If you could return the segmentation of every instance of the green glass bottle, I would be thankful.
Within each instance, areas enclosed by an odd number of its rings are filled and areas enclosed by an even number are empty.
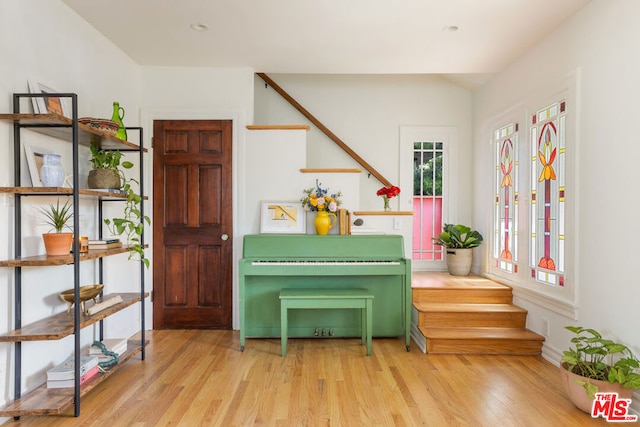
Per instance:
[[[113,114],[111,120],[118,123],[119,126],[115,136],[120,139],[127,140],[127,136],[126,129],[124,125],[122,120],[125,114],[124,108],[120,107],[118,102],[113,102]]]

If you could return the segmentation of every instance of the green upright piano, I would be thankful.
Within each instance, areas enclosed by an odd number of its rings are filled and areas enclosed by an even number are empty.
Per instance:
[[[280,310],[279,291],[284,288],[364,288],[374,293],[373,310],[373,337],[405,337],[406,351],[410,350],[411,282],[411,261],[404,257],[403,237],[399,235],[308,235],[263,234],[243,236],[243,257],[239,262],[239,293],[240,339],[241,350],[245,350],[245,338],[271,338],[280,336]],[[323,335],[337,337],[360,337],[360,316],[356,310],[340,309],[320,310],[293,310],[289,315],[289,337],[311,337]]]

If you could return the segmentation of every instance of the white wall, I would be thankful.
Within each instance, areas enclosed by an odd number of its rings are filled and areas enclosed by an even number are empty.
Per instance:
[[[375,169],[395,185],[399,185],[401,173],[412,173],[412,165],[400,169],[399,158],[399,140],[400,126],[457,126],[459,133],[459,151],[453,154],[460,171],[460,187],[457,205],[451,208],[461,211],[470,210],[472,197],[471,182],[471,93],[433,75],[312,75],[268,74],[274,81]],[[255,124],[312,124],[271,88],[265,88],[264,81],[256,76]],[[307,167],[312,168],[324,167],[349,168],[361,167],[313,125],[307,136]],[[363,170],[360,186],[361,192],[358,209],[372,211],[381,209],[381,202],[375,192],[382,186],[375,178]],[[401,188],[402,192],[392,203],[392,210],[412,211],[412,188]]]
[[[62,92],[78,93],[80,116],[111,117],[113,101],[118,101],[126,109],[125,124],[131,126],[139,125],[140,68],[61,2],[48,0],[3,0],[0,4],[0,108],[3,113],[12,111],[11,93],[28,92],[27,79],[33,78]],[[73,286],[73,271],[71,266],[39,269],[23,269],[24,282],[23,295],[27,302],[23,310],[23,323],[66,309],[66,305],[56,297],[59,292]],[[59,341],[23,343],[23,384],[25,389],[31,389],[43,382],[46,369],[66,358],[73,350],[73,336]],[[35,201],[30,199],[24,203],[23,231],[29,244],[24,248],[27,256],[44,252],[38,235],[42,232],[42,221],[34,205]],[[3,121],[0,125],[0,186],[13,186],[13,127]],[[13,269],[1,268],[0,273],[0,331],[5,332],[13,327]],[[11,198],[0,195],[0,259],[11,259],[13,252],[13,211]],[[13,345],[0,343],[0,403],[13,399]],[[137,286],[137,264],[126,262],[126,256],[120,256],[108,261],[118,264],[117,270],[128,280],[106,274],[112,290],[120,286]],[[135,332],[140,313],[134,309],[124,311],[108,333],[127,337]],[[84,233],[95,233],[92,220],[95,210],[92,204],[83,202],[79,213]],[[68,149],[69,145],[34,135],[29,139],[57,149]],[[81,284],[95,283],[95,273],[88,263],[83,263]],[[93,339],[94,328],[87,328],[81,336],[87,346]],[[66,168],[69,172],[71,152],[64,155]],[[56,202],[54,198],[43,200]]]
[[[476,93],[474,112],[475,222],[487,236],[492,214],[491,184],[492,174],[487,167],[492,161],[489,128],[494,118],[506,111],[526,106],[528,100],[541,96],[553,86],[572,73],[578,73],[577,102],[577,139],[569,142],[569,155],[576,155],[576,188],[567,188],[567,198],[575,208],[574,214],[566,219],[575,233],[566,237],[573,240],[575,269],[571,276],[575,278],[577,317],[573,319],[531,302],[529,298],[521,298],[516,301],[529,310],[528,320],[535,330],[540,328],[543,319],[549,319],[550,332],[545,344],[545,354],[556,361],[569,344],[569,335],[562,327],[575,324],[598,329],[604,334],[631,347],[636,354],[640,354],[640,338],[637,327],[640,323],[640,289],[635,268],[640,257],[640,247],[633,242],[640,211],[640,194],[635,187],[640,180],[640,169],[637,164],[640,153],[636,126],[640,112],[640,79],[640,3],[635,0],[593,0],[588,6]],[[488,271],[489,259],[485,258],[484,272]],[[490,245],[484,245],[485,257]]]

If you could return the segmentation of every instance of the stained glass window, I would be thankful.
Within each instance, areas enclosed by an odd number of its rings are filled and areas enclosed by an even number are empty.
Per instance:
[[[519,195],[518,170],[518,123],[513,123],[496,130],[494,134],[495,150],[495,199],[493,252],[496,268],[509,273],[518,273],[518,248],[517,244],[518,234],[518,199]]]
[[[531,155],[530,196],[530,250],[529,263],[532,280],[553,286],[564,286],[565,268],[564,236],[565,232],[565,149],[566,119],[565,102],[561,101],[550,105],[540,110],[531,117],[530,138]]]

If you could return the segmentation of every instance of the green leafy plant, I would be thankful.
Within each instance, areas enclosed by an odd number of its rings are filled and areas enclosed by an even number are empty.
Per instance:
[[[94,169],[107,169],[117,171],[122,175],[122,172],[118,168],[120,164],[122,156],[121,152],[117,150],[105,150],[101,148],[93,142],[90,147],[91,156],[90,161]],[[126,161],[121,163],[124,168],[130,168],[134,165],[130,162]]]
[[[467,226],[459,224],[455,225],[451,224],[445,224],[443,230],[437,238],[432,238],[434,244],[450,248],[459,248],[464,249],[477,247],[482,243],[483,239],[482,235],[477,231],[473,230]]]
[[[150,217],[141,214],[140,205],[142,202],[142,197],[134,191],[132,184],[140,185],[137,180],[124,178],[122,190],[126,195],[126,199],[122,217],[118,217],[104,220],[105,224],[112,235],[124,236],[126,243],[131,251],[128,259],[133,259],[136,255],[149,269],[150,261],[146,258],[144,249],[141,239],[145,226],[145,222],[150,225]],[[129,168],[134,165],[129,166],[123,163],[123,167]]]
[[[640,367],[640,363],[629,348],[624,345],[605,338],[596,330],[577,326],[564,327],[576,335],[570,340],[575,346],[563,352],[562,362],[566,362],[568,370],[577,375],[590,379],[619,383],[624,387],[633,389],[640,388],[640,374],[634,371]],[[597,386],[587,381],[580,381],[590,398],[593,399],[598,390]]]
[[[46,224],[50,225],[54,229],[56,233],[61,233],[65,227],[72,229],[66,224],[73,216],[73,212],[71,212],[71,205],[68,199],[62,207],[61,207],[58,199],[55,205],[52,204],[45,208],[40,208],[46,219]]]

